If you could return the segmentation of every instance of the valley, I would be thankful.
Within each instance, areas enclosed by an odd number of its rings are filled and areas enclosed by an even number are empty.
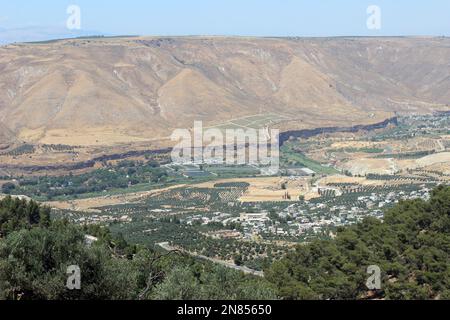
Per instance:
[[[131,243],[154,249],[175,248],[191,256],[258,275],[301,245],[322,239],[334,239],[339,230],[359,223],[370,217],[383,221],[385,212],[405,200],[428,199],[437,186],[450,184],[450,128],[448,67],[450,42],[447,38],[269,38],[186,37],[161,38],[146,37],[86,38],[0,46],[0,194],[34,199],[51,208],[55,220],[65,219],[82,226],[103,225]],[[271,174],[257,165],[229,165],[213,163],[174,163],[170,155],[175,142],[169,138],[175,129],[184,129],[192,133],[194,121],[201,121],[204,128],[223,132],[234,129],[279,129],[280,171]]]
[[[279,175],[266,176],[255,166],[197,165],[175,165],[170,162],[169,150],[152,151],[145,150],[101,157],[94,161],[95,165],[80,172],[63,169],[62,174],[33,174],[1,177],[0,183],[4,192],[28,196],[41,201],[52,208],[54,217],[67,219],[81,225],[99,224],[108,226],[113,232],[123,234],[128,241],[155,248],[163,243],[195,256],[223,262],[225,266],[244,266],[250,270],[260,271],[286,255],[298,244],[308,243],[316,239],[332,239],[338,228],[355,224],[368,217],[383,219],[384,212],[402,200],[427,199],[436,185],[450,185],[450,114],[436,114],[399,116],[394,123],[356,130],[320,130],[304,133],[287,135],[281,147]],[[28,156],[40,149],[23,148]],[[58,146],[59,152],[70,152],[74,150]],[[9,157],[20,156],[12,153]]]

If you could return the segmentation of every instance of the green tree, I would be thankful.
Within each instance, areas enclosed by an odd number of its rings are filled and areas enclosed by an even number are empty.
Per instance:
[[[197,279],[194,276],[190,268],[186,267],[175,267],[167,276],[165,280],[155,288],[154,296],[153,297],[157,300],[197,300],[201,298],[199,283]]]
[[[432,192],[431,200],[427,202],[420,200],[404,201],[385,213],[384,223],[374,218],[369,218],[354,226],[339,229],[336,239],[328,241],[315,241],[307,245],[301,246],[281,260],[274,263],[266,272],[266,277],[278,290],[279,295],[285,299],[363,299],[369,297],[375,297],[389,299],[433,299],[447,297],[450,284],[450,250],[450,187],[441,186]],[[366,270],[369,265],[378,265],[383,272],[382,289],[371,293],[365,284],[368,277]]]
[[[30,230],[24,229],[12,233],[4,240],[0,242],[0,298],[9,299],[36,300],[67,299],[131,299],[138,292],[136,274],[131,270],[131,266],[126,260],[113,258],[109,249],[101,245],[87,246],[85,242],[85,235],[79,228],[63,222],[53,224],[50,228],[37,227]],[[72,265],[80,266],[82,281],[81,290],[70,291],[65,286],[67,277],[66,273],[67,268]]]
[[[1,189],[2,191],[2,193],[6,194],[10,194],[16,189],[16,185],[13,183],[7,183],[3,184]]]

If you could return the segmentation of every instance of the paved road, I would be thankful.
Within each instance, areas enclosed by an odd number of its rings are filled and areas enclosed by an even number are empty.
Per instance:
[[[181,250],[171,246],[168,242],[157,243],[158,246],[167,251],[171,251],[178,250],[197,258],[209,261],[214,263],[219,264],[228,268],[243,272],[243,273],[247,274],[256,275],[254,276],[264,277],[264,273],[261,271],[254,270],[244,266],[238,266],[233,263],[224,261],[217,259],[212,258],[201,255],[197,255],[184,250]]]

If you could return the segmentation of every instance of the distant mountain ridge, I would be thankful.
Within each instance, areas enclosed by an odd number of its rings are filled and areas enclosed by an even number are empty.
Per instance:
[[[74,38],[78,37],[87,36],[100,35],[101,33],[95,31],[75,30],[70,30],[66,28],[62,27],[41,27],[32,26],[28,27],[7,29],[5,28],[0,28],[0,45],[4,45],[14,43],[33,42],[46,41],[56,39]]]
[[[241,117],[261,114],[278,114],[290,119],[273,125],[284,131],[325,127],[349,127],[380,122],[392,117],[397,113],[422,113],[449,109],[450,93],[450,39],[444,38],[275,38],[217,37],[128,37],[124,38],[88,38],[36,43],[8,45],[0,48],[0,121],[7,125],[20,140],[45,143],[59,143],[71,145],[111,145],[128,142],[156,141],[169,136],[175,128],[191,128],[195,120],[202,120],[205,126],[216,125]]]

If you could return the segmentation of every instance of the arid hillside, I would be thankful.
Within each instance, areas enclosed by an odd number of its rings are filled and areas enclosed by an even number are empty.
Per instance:
[[[189,38],[131,38],[68,39],[44,43],[8,45],[0,48],[0,140],[0,145],[14,139],[37,143],[80,145],[109,145],[121,143],[153,141],[169,136],[173,128],[190,128],[195,120],[203,120],[206,125],[218,125],[237,118],[261,114],[276,114],[291,120],[277,123],[283,129],[312,128],[322,126],[344,126],[373,123],[389,118],[396,112],[425,112],[447,109],[450,98],[450,39],[442,38],[322,38],[318,39],[193,37]]]

